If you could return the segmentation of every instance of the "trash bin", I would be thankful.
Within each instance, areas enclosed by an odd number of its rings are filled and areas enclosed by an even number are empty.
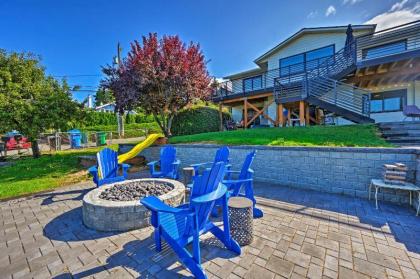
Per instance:
[[[97,132],[96,135],[96,142],[97,146],[107,145],[106,144],[106,133],[104,132]]]
[[[68,132],[70,136],[70,144],[71,148],[81,148],[81,134],[80,130],[75,129],[68,131]]]

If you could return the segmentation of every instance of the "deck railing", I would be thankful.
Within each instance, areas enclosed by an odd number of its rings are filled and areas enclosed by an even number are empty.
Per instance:
[[[415,50],[420,50],[420,20],[383,30],[370,34],[355,37],[354,42],[340,50],[333,55],[304,63],[292,65],[286,67],[269,70],[261,73],[261,82],[256,82],[255,86],[247,87],[244,86],[243,78],[234,79],[220,83],[213,92],[213,99],[217,101],[228,97],[241,96],[245,96],[265,91],[271,91],[279,84],[283,85],[290,84],[294,85],[301,82],[308,77],[308,79],[319,77],[326,77],[335,79],[339,79],[353,70],[357,62],[361,62],[376,58],[409,52]],[[394,44],[401,41],[405,44]]]
[[[378,58],[390,56],[391,55],[400,54],[416,50],[420,50],[420,20],[401,25],[375,32],[371,34],[362,35],[355,38],[355,40],[357,47],[357,61],[360,62]]]
[[[322,101],[336,106],[343,109],[362,115],[369,117],[370,113],[370,92],[366,90],[326,77],[318,77],[318,78],[307,79],[307,92],[308,96],[312,96]]]

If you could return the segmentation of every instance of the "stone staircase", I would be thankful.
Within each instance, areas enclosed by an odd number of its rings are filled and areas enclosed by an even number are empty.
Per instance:
[[[411,121],[409,120],[404,122],[393,122],[379,123],[378,126],[381,132],[383,137],[389,142],[399,146],[420,146],[420,121]]]

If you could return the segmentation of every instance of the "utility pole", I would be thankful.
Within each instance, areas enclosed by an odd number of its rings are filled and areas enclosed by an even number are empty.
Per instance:
[[[118,130],[119,137],[124,137],[124,122],[123,113],[122,115],[119,111],[117,114]],[[117,59],[116,64],[117,62],[117,67],[120,67],[121,59],[121,53],[122,47],[121,49],[120,44],[118,41],[117,46]]]

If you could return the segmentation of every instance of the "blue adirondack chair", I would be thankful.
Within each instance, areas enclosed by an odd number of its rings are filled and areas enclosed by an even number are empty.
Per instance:
[[[254,196],[253,187],[253,174],[255,172],[251,169],[251,165],[256,155],[256,151],[254,150],[247,155],[240,171],[227,170],[227,174],[231,174],[234,173],[238,174],[237,178],[233,179],[229,177],[223,180],[223,184],[225,184],[228,188],[228,193],[229,197],[236,196],[243,196],[249,199],[253,202],[253,214],[254,218],[259,218],[263,216],[263,212],[260,209],[256,208],[256,201]]]
[[[88,169],[89,173],[93,176],[93,180],[96,185],[99,186],[116,182],[123,181],[127,178],[127,171],[131,166],[128,164],[118,164],[118,153],[108,148],[104,148],[99,152],[97,154],[97,166],[94,166]],[[122,175],[118,172],[122,169]]]
[[[207,278],[201,264],[201,260],[199,239],[200,235],[210,232],[216,237],[229,249],[237,254],[241,254],[241,249],[237,242],[233,240],[230,234],[227,207],[227,187],[221,183],[225,173],[225,164],[222,162],[218,162],[210,169],[205,170],[202,175],[196,178],[194,182],[192,197],[189,203],[176,208],[167,205],[157,198],[153,196],[147,197],[140,201],[147,208],[152,211],[151,219],[151,223],[155,229],[154,236],[156,244],[156,250],[161,252],[161,238],[163,237],[168,244],[178,256],[180,260],[192,273],[197,278]],[[216,200],[222,200],[223,216],[223,230],[210,221],[209,217]],[[193,253],[192,254],[187,250],[186,246],[192,242]]]
[[[160,161],[153,161],[147,164],[150,168],[150,173],[153,178],[162,178],[179,179],[179,167],[180,161],[176,159],[176,149],[172,146],[168,145],[160,149]],[[156,167],[158,165],[160,166],[160,170],[157,170]]]
[[[194,169],[194,173],[196,177],[200,174],[200,170],[205,169],[208,167],[211,167],[214,163],[219,162],[224,162],[227,170],[229,170],[231,166],[229,163],[229,155],[230,151],[228,147],[227,146],[223,146],[217,150],[214,161],[212,162],[208,162],[193,164],[190,166]],[[187,187],[191,188],[193,185],[193,183],[186,185]],[[194,176],[193,179],[194,181]]]
[[[190,166],[194,168],[194,171],[197,175],[199,172],[200,168],[204,168],[209,167],[213,164],[217,162],[225,162],[226,167],[228,168],[229,166],[229,148],[226,146],[222,146],[224,147],[219,148],[216,153],[215,158],[213,162],[208,162],[193,164]]]

